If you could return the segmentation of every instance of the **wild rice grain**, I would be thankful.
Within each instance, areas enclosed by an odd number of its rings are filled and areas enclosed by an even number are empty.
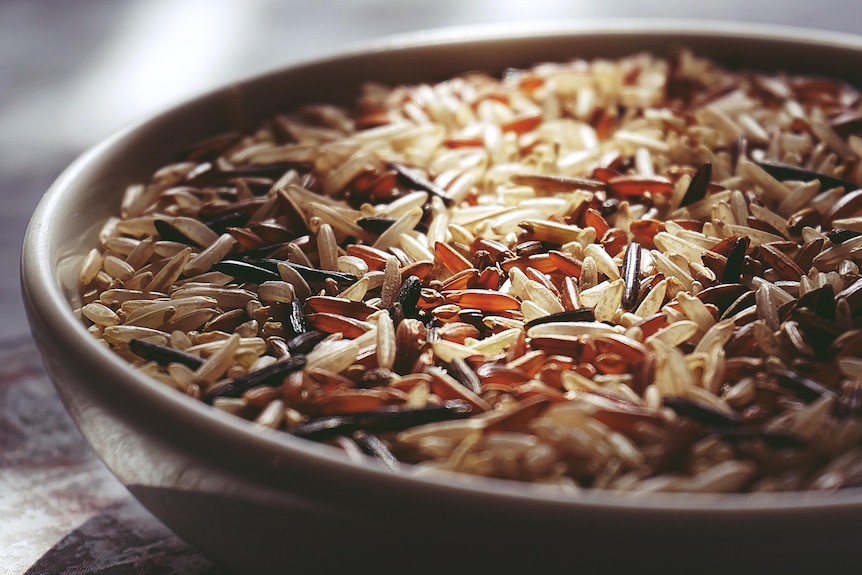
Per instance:
[[[848,129],[862,112],[859,89],[828,78],[807,79],[728,70],[683,49],[673,62],[643,53],[620,59],[549,63],[495,77],[480,71],[432,84],[363,87],[352,110],[321,103],[283,113],[252,132],[216,138],[125,191],[118,217],[110,218],[81,263],[82,318],[92,335],[161,383],[258,424],[335,445],[355,459],[368,452],[395,472],[411,461],[418,470],[448,470],[559,486],[569,492],[583,488],[712,492],[836,488],[857,484],[862,476],[862,324],[860,152],[862,140]]]

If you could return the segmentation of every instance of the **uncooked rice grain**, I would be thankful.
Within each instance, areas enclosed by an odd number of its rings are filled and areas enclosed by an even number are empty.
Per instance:
[[[550,485],[574,497],[584,488],[639,492],[726,492],[831,490],[862,485],[862,134],[844,119],[862,114],[862,96],[856,88],[830,78],[726,69],[685,49],[666,59],[643,52],[615,60],[559,62],[492,75],[476,71],[433,84],[363,86],[351,109],[320,103],[281,113],[247,133],[214,138],[156,171],[150,181],[131,184],[81,265],[82,318],[92,335],[159,382],[257,425],[329,443],[355,461],[367,455],[392,472],[455,472]]]

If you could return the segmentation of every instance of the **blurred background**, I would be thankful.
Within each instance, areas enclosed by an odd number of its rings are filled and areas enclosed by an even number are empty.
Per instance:
[[[0,213],[0,279],[0,343],[6,351],[0,363],[0,429],[0,573],[165,573],[221,573],[174,537],[138,506],[96,461],[66,417],[37,362],[8,361],[33,350],[19,292],[17,271],[21,242],[29,217],[42,194],[71,160],[110,133],[143,116],[211,88],[285,64],[336,52],[341,48],[395,33],[480,23],[512,23],[609,18],[692,18],[798,26],[853,34],[862,31],[862,10],[858,0],[663,0],[201,0],[0,0],[0,189],[5,203]],[[59,454],[71,463],[60,476],[50,462]],[[82,505],[81,496],[93,495]]]

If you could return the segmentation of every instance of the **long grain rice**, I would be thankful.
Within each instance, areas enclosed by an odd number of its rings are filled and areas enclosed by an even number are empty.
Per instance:
[[[93,336],[161,383],[264,427],[330,442],[356,461],[369,454],[392,472],[439,473],[444,470],[552,485],[574,496],[584,487],[632,491],[762,491],[842,488],[862,484],[862,191],[862,139],[831,120],[862,111],[862,96],[844,83],[728,70],[684,50],[673,61],[642,53],[622,59],[549,63],[496,77],[477,72],[433,84],[363,87],[354,110],[320,103],[283,113],[243,137],[222,138],[213,163],[202,165],[195,154],[157,170],[150,181],[131,184],[81,265],[82,317]]]

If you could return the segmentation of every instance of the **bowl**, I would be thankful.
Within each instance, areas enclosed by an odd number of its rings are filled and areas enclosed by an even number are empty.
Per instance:
[[[633,496],[587,489],[574,496],[516,482],[470,477],[450,478],[416,474],[409,468],[395,474],[373,463],[352,462],[329,446],[267,431],[176,392],[141,374],[93,338],[72,310],[80,304],[77,281],[83,255],[94,245],[103,222],[118,211],[121,190],[169,162],[177,151],[214,134],[256,124],[275,113],[317,100],[346,105],[362,82],[372,80],[390,84],[440,80],[468,70],[495,71],[572,58],[619,57],[642,51],[664,54],[681,44],[724,65],[834,76],[862,86],[862,42],[860,38],[799,29],[687,21],[611,22],[440,30],[401,36],[229,85],[162,112],[114,134],[75,160],[45,195],[29,223],[22,254],[22,289],[33,335],[58,394],[93,450],[137,499],[175,533],[231,572],[260,574],[302,569],[318,572],[350,567],[380,571],[477,570],[484,572],[567,568],[586,572],[633,568],[668,571],[785,570],[837,568],[855,560],[855,544],[862,535],[862,491],[853,487],[835,492],[769,493],[727,495],[650,493]]]

